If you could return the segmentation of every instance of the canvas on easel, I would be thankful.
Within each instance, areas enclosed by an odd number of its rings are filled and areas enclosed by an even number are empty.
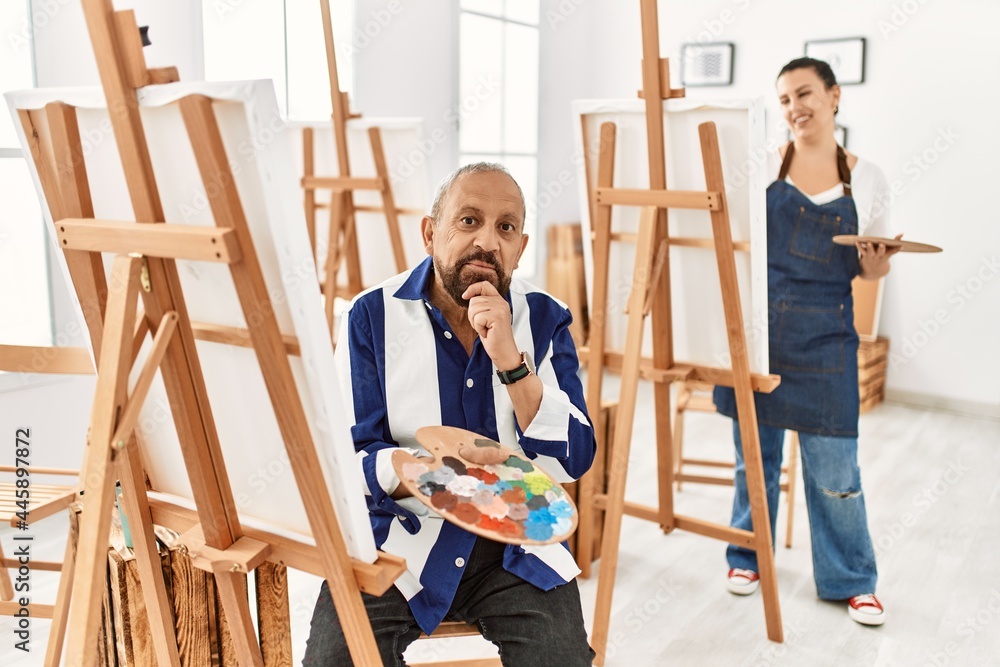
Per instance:
[[[67,661],[90,665],[95,659],[114,479],[120,479],[159,663],[178,664],[178,649],[152,531],[152,519],[180,531],[196,566],[214,574],[241,664],[264,664],[246,600],[246,573],[268,560],[305,570],[328,579],[355,661],[368,662],[378,654],[358,591],[384,592],[405,565],[375,550],[335,372],[312,255],[291,169],[286,135],[272,130],[249,156],[238,151],[278,116],[270,82],[152,85],[176,79],[176,70],[146,70],[133,12],[115,12],[109,0],[83,0],[104,90],[31,91],[7,94],[37,189],[44,199],[50,235],[64,252],[60,265],[75,290],[98,365],[98,380],[83,476],[86,496],[74,582]],[[84,151],[80,128],[107,128],[109,119],[115,137]],[[261,485],[261,471],[269,471],[270,481]],[[161,493],[151,498],[146,483]]]
[[[765,184],[762,161],[766,151],[762,100],[758,99],[709,101],[682,98],[665,100],[663,115],[668,186],[676,191],[705,189],[698,125],[712,121],[718,129],[728,211],[735,249],[740,295],[751,368],[756,373],[768,372],[768,342]],[[714,260],[711,230],[705,223],[703,212],[679,209],[672,211],[669,218],[674,356],[679,360],[717,366],[729,365],[729,351],[718,271]],[[616,187],[647,188],[650,175],[644,157],[647,150],[644,102],[639,99],[578,100],[571,105],[576,128],[575,149],[585,159],[578,161],[577,170],[581,207],[581,224],[585,236],[593,235],[593,215],[587,203],[597,184],[601,124],[612,121],[616,127]],[[635,249],[629,243],[612,245],[608,275],[613,286],[630,282]],[[609,311],[606,326],[608,348],[621,349],[628,320],[620,308]],[[634,234],[638,227],[639,208],[623,207],[613,210],[613,224],[621,233]],[[584,243],[584,264],[591,291],[593,282],[593,245]],[[651,325],[647,324],[643,356],[652,355]],[[624,305],[623,292],[619,289],[614,296]]]
[[[423,119],[415,117],[399,117],[387,118],[365,116],[347,121],[346,135],[352,173],[375,174],[377,170],[370,144],[370,129],[379,128],[387,171],[392,189],[407,267],[414,266],[425,254],[420,233],[420,223],[432,195],[425,154],[418,149],[428,141],[423,134]],[[377,190],[358,190],[353,193],[356,229],[362,285],[376,285],[398,273],[395,262],[387,260],[387,251],[392,244],[380,194]],[[329,120],[289,120],[286,130],[292,134],[291,146],[295,173],[317,175],[338,173],[335,129]],[[320,280],[324,280],[326,249],[329,245],[330,217],[329,197],[323,192],[318,191],[306,194],[307,217],[310,210],[315,218],[314,244],[316,248]],[[340,286],[345,288],[346,266],[341,261]]]

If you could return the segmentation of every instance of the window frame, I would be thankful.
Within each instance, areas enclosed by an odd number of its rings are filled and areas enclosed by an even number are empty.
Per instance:
[[[538,186],[539,140],[537,133],[541,121],[540,106],[541,80],[540,56],[541,38],[540,20],[541,16],[541,5],[539,5],[538,21],[533,24],[521,20],[506,18],[506,3],[518,0],[505,0],[499,15],[463,8],[461,0],[456,0],[456,27],[454,39],[455,66],[453,79],[456,100],[462,100],[462,64],[461,59],[462,29],[462,14],[498,21],[503,31],[500,78],[500,151],[478,150],[464,151],[462,145],[462,124],[460,119],[455,140],[458,164],[465,164],[470,157],[486,158],[504,165],[507,158],[530,159],[534,162],[534,182],[529,186],[522,182],[521,187],[525,191],[526,207],[531,217],[526,219],[526,232],[531,238],[518,269],[518,277],[534,280],[539,275],[541,258],[539,252],[542,246],[539,238],[538,201]],[[536,140],[534,152],[506,150],[506,128],[505,121],[507,92],[505,84],[507,72],[506,52],[507,44],[505,28],[509,24],[534,29],[537,33],[539,54],[536,63],[538,74],[535,111],[536,123]]]

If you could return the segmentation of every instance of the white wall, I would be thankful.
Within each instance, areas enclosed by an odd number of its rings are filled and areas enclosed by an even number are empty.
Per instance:
[[[945,247],[942,255],[896,257],[886,287],[879,333],[890,338],[894,358],[887,377],[890,394],[898,398],[1000,415],[1000,348],[994,342],[1000,329],[1000,227],[984,193],[991,193],[1000,172],[994,157],[1000,152],[1000,139],[991,110],[1000,105],[1000,91],[995,84],[1000,52],[994,29],[1000,19],[1000,4],[986,0],[946,3],[840,0],[820,15],[791,0],[717,0],[699,3],[661,0],[659,4],[662,55],[672,58],[675,86],[679,86],[679,52],[683,42],[726,41],[735,43],[734,85],[725,87],[688,89],[688,97],[766,97],[770,133],[777,137],[780,118],[773,92],[774,77],[785,62],[804,53],[805,40],[860,36],[867,37],[865,84],[844,87],[839,121],[849,128],[848,148],[880,165],[898,193],[892,205],[893,225],[907,237]],[[572,125],[567,103],[577,97],[633,97],[640,84],[641,43],[637,0],[542,0],[542,93],[540,192],[572,165]],[[578,219],[579,204],[572,184],[540,217],[541,224]]]
[[[0,378],[0,421],[5,433],[13,433],[13,428],[30,427],[34,429],[35,465],[76,468],[80,465],[93,394],[94,377],[56,377],[12,374]],[[59,0],[48,2],[32,0],[32,17],[37,86],[58,87],[100,85],[97,69],[79,0]],[[150,0],[118,0],[115,9],[135,8],[138,25],[149,25],[152,44],[144,50],[149,67],[177,66],[182,79],[203,79],[200,0],[177,0],[167,3]],[[55,343],[59,345],[84,346],[86,341],[77,322],[69,291],[50,247],[49,272],[52,289]]]
[[[77,0],[32,0],[34,23],[33,33],[36,63],[37,85],[42,87],[100,85],[96,64],[86,29],[81,2]],[[155,0],[118,0],[114,3],[117,10],[134,9],[138,25],[148,25],[151,45],[143,50],[149,67],[177,66],[182,80],[196,80],[203,77],[201,0],[172,0],[168,3]]]
[[[453,120],[458,109],[457,88],[458,64],[455,58],[457,51],[457,1],[377,0],[356,0],[355,31],[351,46],[355,54],[355,94],[352,105],[366,117],[420,117],[424,119],[424,140],[414,145],[409,160],[416,165],[427,162],[432,188],[457,166],[458,151],[457,126]]]
[[[27,428],[31,430],[31,452],[30,463],[34,466],[79,469],[83,459],[86,432],[88,427],[95,380],[94,376],[55,377],[51,376],[26,376],[18,374],[15,382],[7,383],[0,391],[0,432],[12,446],[16,429]],[[12,447],[0,457],[3,465],[15,465]]]

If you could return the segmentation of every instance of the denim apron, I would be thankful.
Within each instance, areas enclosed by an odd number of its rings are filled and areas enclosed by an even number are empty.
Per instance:
[[[856,248],[832,243],[833,235],[858,234],[858,216],[851,193],[850,174],[843,149],[838,146],[838,169],[844,188],[844,196],[819,206],[785,180],[794,152],[794,144],[789,144],[777,180],[767,188],[768,311],[770,372],[781,375],[781,383],[771,394],[755,393],[758,422],[773,427],[834,436],[857,437],[859,403],[857,354],[858,338],[854,325],[851,280],[861,272]],[[719,412],[735,419],[738,413],[732,388],[716,387],[713,398]]]

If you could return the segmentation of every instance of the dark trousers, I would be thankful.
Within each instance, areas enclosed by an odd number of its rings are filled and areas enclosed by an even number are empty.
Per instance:
[[[452,605],[445,620],[477,624],[484,637],[498,647],[503,665],[513,667],[590,666],[595,655],[588,643],[576,580],[548,591],[543,591],[502,568],[503,544],[477,538]],[[387,666],[404,666],[402,653],[421,633],[407,602],[394,586],[382,596],[362,595],[383,664]],[[339,667],[353,665],[328,587],[324,580],[314,612],[303,665],[307,667]]]

